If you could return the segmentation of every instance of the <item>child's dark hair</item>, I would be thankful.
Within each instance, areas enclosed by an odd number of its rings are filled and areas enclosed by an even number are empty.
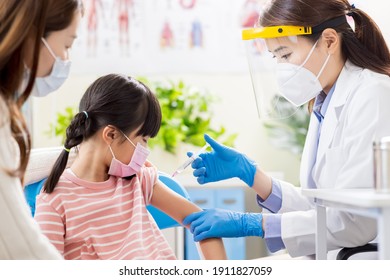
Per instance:
[[[111,125],[117,128],[127,134],[141,126],[136,135],[155,137],[160,129],[161,121],[161,109],[157,98],[146,85],[136,79],[122,75],[114,74],[110,74],[97,79],[94,83],[90,85],[80,101],[79,112],[75,115],[66,131],[66,139],[64,145],[64,149],[57,160],[44,186],[44,192],[51,193],[57,184],[61,175],[65,169],[67,164],[69,153],[67,150],[77,146],[94,135],[100,129],[106,126]]]

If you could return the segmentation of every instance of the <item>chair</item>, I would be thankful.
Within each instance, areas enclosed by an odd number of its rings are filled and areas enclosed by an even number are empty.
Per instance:
[[[150,214],[152,215],[160,229],[164,229],[168,228],[182,226],[166,214],[158,209],[151,205],[148,205],[147,208]],[[24,192],[27,202],[30,207],[32,216],[35,214],[35,209],[36,197],[40,192],[43,186],[46,178],[36,182],[28,185],[24,187]],[[190,200],[188,193],[184,187],[175,180],[165,173],[159,171],[159,180],[171,189],[188,200]]]
[[[361,253],[372,252],[378,251],[378,247],[377,243],[368,243],[368,244],[361,246],[350,248],[344,248],[339,251],[336,258],[338,260],[347,260],[353,255]]]
[[[39,181],[25,186],[24,189],[24,194],[27,202],[30,208],[32,216],[34,217],[35,213],[36,197],[40,192],[43,186],[46,179],[46,178]]]

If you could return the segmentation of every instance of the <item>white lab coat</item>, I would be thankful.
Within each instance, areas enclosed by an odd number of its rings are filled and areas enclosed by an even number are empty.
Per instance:
[[[347,61],[337,81],[334,92],[323,121],[315,166],[313,170],[313,178],[317,188],[331,188],[335,190],[343,188],[365,188],[374,186],[372,145],[374,140],[390,134],[390,77],[357,67]],[[282,196],[282,205],[279,213],[283,213],[281,223],[282,238],[287,250],[292,257],[315,254],[315,235],[316,215],[313,201],[303,196],[298,188],[286,182],[281,182]],[[375,238],[377,233],[376,220],[327,208],[327,241],[328,251],[342,247],[352,247],[365,244]],[[302,188],[308,188],[309,170],[314,159],[317,138],[318,122],[312,114],[301,163],[300,178]]]

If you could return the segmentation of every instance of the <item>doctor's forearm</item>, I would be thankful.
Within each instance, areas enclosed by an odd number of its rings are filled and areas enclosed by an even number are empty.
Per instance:
[[[272,181],[270,176],[269,176],[258,167],[257,167],[254,179],[254,183],[252,187],[252,188],[264,201],[268,198],[272,191]]]

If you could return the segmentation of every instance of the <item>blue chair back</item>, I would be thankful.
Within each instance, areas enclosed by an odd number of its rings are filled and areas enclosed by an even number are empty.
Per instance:
[[[164,229],[172,227],[181,226],[179,223],[174,220],[169,216],[160,210],[151,205],[148,205],[147,208],[150,214],[152,215],[160,229]],[[27,202],[30,207],[32,216],[35,216],[35,211],[36,197],[40,192],[45,182],[46,178],[42,180],[28,185],[24,187],[24,192]],[[167,174],[159,171],[159,180],[165,184],[168,187],[174,191],[188,200],[190,200],[188,193],[185,188],[170,176]]]
[[[43,186],[46,179],[46,178],[40,181],[27,185],[24,188],[24,194],[27,202],[30,208],[32,216],[34,217],[35,213],[36,197],[40,192]]]

